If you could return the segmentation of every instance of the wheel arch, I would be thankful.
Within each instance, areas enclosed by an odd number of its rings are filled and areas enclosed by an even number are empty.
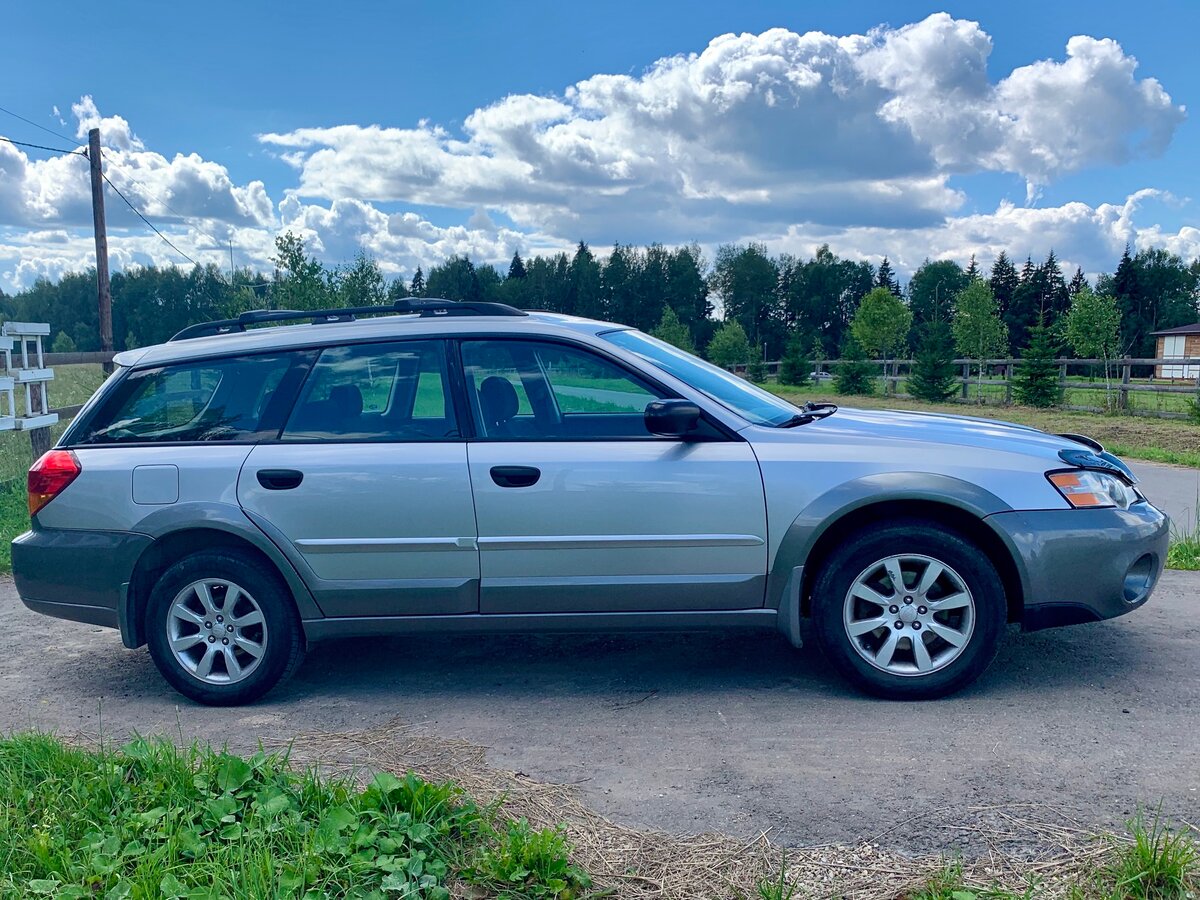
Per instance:
[[[1004,533],[992,527],[987,516],[1011,509],[1002,500],[982,488],[952,477],[925,473],[891,473],[863,478],[842,485],[813,500],[788,528],[776,554],[768,582],[768,604],[780,609],[781,628],[797,643],[799,618],[810,616],[812,587],[823,563],[836,546],[853,533],[880,522],[900,517],[923,519],[956,530],[979,546],[996,568],[1005,590],[1008,622],[1021,622],[1028,582],[1021,558]]]
[[[195,513],[165,517],[154,522],[153,517],[140,525],[139,530],[150,535],[154,540],[139,556],[122,597],[118,615],[123,643],[131,649],[146,644],[145,614],[149,597],[155,583],[170,566],[184,557],[200,551],[219,549],[238,551],[260,562],[280,578],[301,619],[320,618],[322,614],[300,576],[275,545],[235,508],[236,514],[228,510],[209,510],[207,515],[198,517]]]

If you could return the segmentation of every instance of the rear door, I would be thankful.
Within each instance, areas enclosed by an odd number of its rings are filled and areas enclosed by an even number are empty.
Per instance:
[[[765,502],[759,467],[749,444],[709,426],[702,439],[684,440],[652,436],[644,426],[645,404],[669,393],[591,348],[543,341],[500,338],[462,341],[461,350],[476,434],[468,448],[478,525],[481,567],[481,613],[526,613],[744,609],[762,606],[767,562]]]
[[[237,493],[243,508],[299,563],[321,609],[329,616],[372,616],[473,613],[478,611],[478,554],[475,546],[476,528],[465,446],[456,420],[443,341],[416,340],[342,346],[324,349],[305,384],[278,441],[256,446],[243,466]]]

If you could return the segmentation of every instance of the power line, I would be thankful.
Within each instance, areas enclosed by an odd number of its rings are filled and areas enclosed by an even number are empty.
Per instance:
[[[101,172],[103,179],[134,213],[170,247],[178,254],[193,264],[199,266],[197,262],[178,248],[144,215],[129,200],[112,182],[107,175]]]
[[[178,248],[148,219],[132,203],[113,183],[106,174],[101,173],[104,180],[135,214],[149,227],[170,247],[178,254],[186,259],[194,265],[199,265],[196,261]],[[82,151],[74,150],[68,150],[23,142],[0,136],[0,140],[14,145],[33,148],[68,155],[77,155],[87,158],[88,154]]]
[[[5,137],[0,136],[0,140],[14,145],[42,150],[67,155],[79,155],[87,158],[87,153],[83,151],[51,147],[20,141]]]
[[[69,141],[75,139],[59,132],[55,131],[3,107],[0,105],[0,112],[3,112],[47,133],[64,139]]]
[[[166,209],[182,220],[187,220],[193,228],[219,245],[226,242],[196,224],[197,217],[184,215],[176,210],[158,193],[152,190],[144,183],[135,178],[120,164],[113,160],[112,156],[102,149],[101,154],[110,166],[120,171],[128,181],[159,202]]]

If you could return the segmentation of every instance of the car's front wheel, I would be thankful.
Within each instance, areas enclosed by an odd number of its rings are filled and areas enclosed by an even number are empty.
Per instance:
[[[1008,609],[1001,580],[989,557],[965,537],[931,522],[903,521],[860,532],[834,550],[822,567],[814,584],[812,608],[815,634],[820,647],[843,675],[866,692],[892,699],[931,699],[951,693],[974,681],[994,659],[1004,633]]]
[[[154,586],[147,608],[148,642],[151,656],[165,679],[179,692],[200,703],[215,705],[240,705],[257,699],[293,672],[303,658],[303,635],[298,615],[278,576],[253,558],[232,550],[194,553],[169,568]]]

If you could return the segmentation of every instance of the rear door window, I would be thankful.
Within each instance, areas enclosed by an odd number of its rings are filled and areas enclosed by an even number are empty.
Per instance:
[[[244,442],[275,438],[316,355],[315,351],[209,359],[131,372],[104,401],[76,442],[83,444],[208,442]]]
[[[459,438],[448,381],[445,348],[442,341],[402,341],[387,343],[349,345],[324,349],[301,393],[282,435],[283,441],[439,441]]]

